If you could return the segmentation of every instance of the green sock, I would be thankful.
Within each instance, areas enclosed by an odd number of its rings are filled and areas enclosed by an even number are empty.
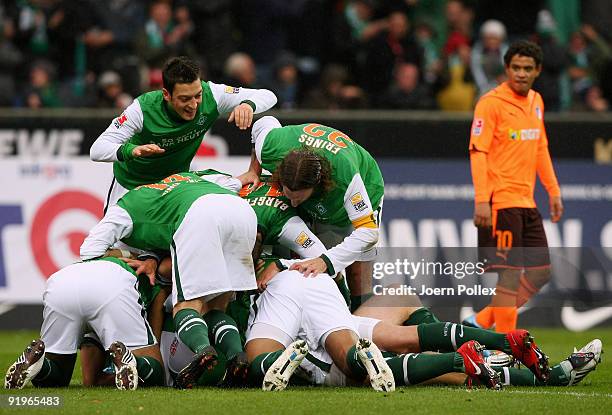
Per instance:
[[[235,321],[230,316],[219,310],[212,310],[204,315],[204,319],[209,328],[209,341],[230,360],[243,351],[240,335]]]
[[[421,351],[452,351],[456,350],[463,344],[471,340],[475,340],[482,345],[489,349],[500,350],[511,354],[511,350],[506,338],[505,334],[477,328],[467,327],[459,324],[447,322],[439,322],[441,323],[421,324],[417,326]]]
[[[45,357],[41,370],[32,380],[32,384],[37,387],[63,387],[69,385],[72,374],[72,370],[64,370],[61,365],[54,361]]]
[[[356,345],[353,345],[347,353],[346,358],[346,363],[350,370],[353,375],[352,377],[356,380],[360,381],[364,379],[367,375],[367,371],[359,359],[357,354]]]
[[[505,368],[493,367],[500,375],[503,385],[522,386],[568,386],[569,380],[560,364],[558,364],[551,368],[549,379],[546,383],[539,381],[531,371],[527,369]]]
[[[266,372],[270,367],[283,352],[285,350],[278,350],[278,351],[266,353],[263,353],[255,357],[255,359],[251,362],[248,373],[248,380],[251,385],[256,386],[261,386]]]
[[[197,354],[205,348],[210,345],[208,334],[208,328],[205,322],[197,311],[193,309],[183,309],[178,311],[174,317],[174,321],[176,329],[177,335],[182,342],[190,348],[193,352]]]
[[[422,307],[413,312],[409,317],[403,324],[405,326],[424,324],[437,323],[441,321],[432,313],[430,309],[426,307]]]
[[[430,354],[418,353],[409,353],[409,354],[397,356],[386,360],[394,376],[396,386],[414,385],[450,372],[464,372],[463,358],[457,353]]]
[[[352,297],[350,296],[350,292],[346,282],[346,280],[343,276],[339,276],[341,277],[334,279],[339,290],[346,303],[349,308],[351,305]]]
[[[358,296],[351,295],[350,298],[350,307],[351,313],[358,309],[358,308],[370,298],[374,295],[371,293],[367,293],[369,294],[357,295]]]
[[[141,357],[137,356],[136,358],[138,375],[139,375],[139,386],[165,386],[165,373],[162,364],[157,359],[146,356]]]

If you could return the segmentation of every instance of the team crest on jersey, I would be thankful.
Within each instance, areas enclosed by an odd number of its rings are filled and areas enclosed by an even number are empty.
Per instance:
[[[477,136],[481,135],[484,124],[484,120],[480,118],[475,118],[472,125],[472,135]]]
[[[117,129],[121,128],[121,127],[128,119],[126,114],[124,113],[123,112],[120,116],[115,119],[114,124]]]
[[[366,210],[367,208],[365,201],[363,199],[362,195],[358,192],[351,197],[351,202],[356,211],[360,212]]]
[[[519,137],[519,131],[517,130],[509,129],[508,134],[510,139],[514,141],[516,141]]]
[[[238,94],[240,90],[240,88],[238,87],[226,86],[225,89],[225,93],[232,94]]]
[[[536,117],[540,120],[542,120],[542,112],[540,106],[536,106],[535,110],[536,114]]]
[[[205,121],[206,123],[207,118],[204,114],[200,115],[197,121],[197,124],[200,125],[204,125]]]
[[[315,205],[315,209],[319,212],[320,215],[325,215],[327,212],[326,208],[324,207],[322,203],[321,204],[320,202]]]
[[[314,242],[306,233],[302,231],[295,240],[295,242],[301,246],[306,249],[314,244]]]

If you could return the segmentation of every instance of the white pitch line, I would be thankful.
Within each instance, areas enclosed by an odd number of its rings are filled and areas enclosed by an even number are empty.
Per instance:
[[[4,304],[0,303],[0,315],[4,314],[14,309],[17,306],[10,304]]]
[[[503,390],[498,393],[515,394],[544,395],[562,395],[587,398],[592,397],[612,398],[612,394],[608,394],[592,392],[593,393],[575,392],[569,391],[565,392],[561,391],[546,391],[544,390],[540,391],[518,390]],[[448,388],[444,388],[444,389],[452,391],[466,392],[470,393],[479,392],[489,392],[485,389],[464,389]]]

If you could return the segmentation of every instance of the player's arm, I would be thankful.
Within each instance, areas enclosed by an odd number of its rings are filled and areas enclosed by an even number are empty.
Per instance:
[[[232,191],[238,193],[241,189],[243,185],[240,179],[233,177],[230,175],[219,172],[212,170],[205,170],[196,172],[200,177],[206,180],[216,184],[224,188]]]
[[[126,159],[126,155],[131,154],[137,146],[128,142],[129,139],[142,130],[143,122],[143,116],[139,101],[135,99],[132,104],[126,108],[124,112],[112,121],[108,127],[96,140],[90,148],[90,157],[92,161],[109,162],[120,161]]]
[[[210,81],[208,82],[217,105],[219,114],[224,114],[229,113],[228,123],[235,122],[236,126],[241,129],[245,129],[251,126],[253,118],[253,114],[261,113],[273,107],[277,103],[277,98],[273,92],[265,89],[254,89],[228,86],[224,84],[216,84]]]
[[[548,147],[548,142],[545,130],[542,123],[542,136],[538,144],[538,151],[537,155],[536,168],[539,179],[549,195],[549,203],[551,219],[552,222],[558,222],[562,217],[564,208],[562,203],[560,187],[555,173]]]
[[[495,115],[492,100],[481,100],[477,105],[474,114],[474,119],[472,124],[469,150],[471,171],[475,194],[474,217],[474,224],[479,227],[488,227],[492,226],[492,216],[490,203],[491,195],[491,191],[487,183],[488,171],[488,153],[493,137],[495,121]]]
[[[262,160],[262,151],[266,137],[271,130],[277,128],[281,128],[282,126],[276,118],[271,116],[264,116],[254,123],[252,128],[251,137],[252,146],[253,146],[249,168],[248,171],[237,177],[245,184],[252,183],[256,186],[259,182],[259,178],[262,172],[261,162]]]
[[[296,269],[307,275],[322,272],[332,275],[341,271],[361,257],[362,253],[374,247],[378,241],[379,229],[375,219],[370,199],[360,174],[355,174],[344,195],[344,207],[354,227],[354,231],[339,244],[328,250],[317,259],[294,264],[290,269]]]
[[[132,220],[127,211],[116,205],[112,205],[108,210],[103,219],[96,225],[92,228],[89,234],[84,241],[80,248],[80,256],[82,260],[87,260],[97,258],[103,256],[109,248],[113,246],[119,240],[130,235],[132,231]]]
[[[305,222],[298,216],[294,216],[287,220],[280,233],[278,239],[278,243],[282,246],[287,248],[294,252],[301,258],[314,258],[320,256],[326,252],[325,246],[313,232],[309,228]]]

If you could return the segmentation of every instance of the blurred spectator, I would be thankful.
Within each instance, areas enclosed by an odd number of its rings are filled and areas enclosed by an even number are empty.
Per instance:
[[[404,0],[403,2],[408,6],[409,16],[416,26],[422,22],[427,22],[432,32],[436,34],[432,39],[437,53],[440,53],[447,37],[447,21],[445,17],[445,9],[447,0]]]
[[[310,92],[307,96],[303,106],[304,108],[321,109],[348,109],[363,108],[367,107],[367,100],[363,90],[350,81],[349,74],[345,67],[335,64],[330,64],[324,68],[319,86]]]
[[[282,109],[297,109],[300,91],[299,72],[295,55],[290,52],[284,52],[279,55],[275,62],[274,69],[274,78],[269,87],[276,95],[278,99],[278,107]]]
[[[353,0],[346,2],[345,6],[336,13],[332,27],[332,35],[333,55],[329,58],[332,62],[341,64],[353,69],[353,76],[359,76],[358,69],[362,65],[365,58],[366,46],[370,41],[379,35],[388,28],[388,19],[375,19],[377,2],[376,0]]]
[[[480,37],[475,44],[472,50],[471,59],[471,69],[474,80],[478,89],[478,95],[481,96],[501,83],[505,76],[503,57],[509,47],[505,41],[506,35],[506,30],[503,24],[496,20],[488,20],[482,26],[480,32]]]
[[[98,97],[97,106],[105,108],[117,108],[123,110],[133,101],[133,97],[123,91],[122,81],[120,75],[113,71],[106,71],[99,76],[98,83],[98,89],[99,93]]]
[[[579,30],[580,26],[580,4],[581,0],[547,0],[546,8],[551,12],[553,19],[557,22],[557,26],[555,36],[561,45],[566,46],[569,42],[572,34]]]
[[[547,111],[561,111],[561,75],[566,68],[568,63],[568,56],[566,52],[559,44],[554,36],[556,25],[552,16],[548,10],[543,10],[538,13],[538,19],[536,28],[537,34],[534,40],[542,47],[543,56],[542,71],[532,87],[541,94]]]
[[[380,100],[380,107],[390,109],[422,110],[435,109],[435,103],[426,84],[419,81],[420,76],[419,69],[416,65],[409,63],[398,63],[394,70],[394,82]]]
[[[12,11],[16,31],[14,40],[15,44],[24,54],[29,55],[30,58],[44,56],[49,50],[49,39],[47,33],[47,14],[53,1],[29,0],[31,1],[21,1],[15,2],[15,7]]]
[[[415,37],[418,44],[423,52],[423,78],[430,85],[435,83],[442,69],[440,54],[441,47],[439,48],[436,43],[438,36],[434,31],[433,27],[426,21],[421,21],[416,23],[415,32]]]
[[[423,63],[423,53],[419,46],[410,32],[410,27],[407,16],[401,12],[392,12],[388,18],[388,29],[384,31],[371,41],[369,45],[363,75],[363,79],[362,83],[371,97],[378,97],[382,91],[385,91],[389,86],[393,76],[393,69],[396,64],[403,63],[414,63],[420,69]]]
[[[143,61],[150,67],[160,68],[166,60],[175,55],[191,54],[190,47],[188,40],[193,26],[191,22],[185,14],[185,9],[179,16],[179,20],[173,19],[173,12],[170,2],[163,0],[156,0],[150,5],[149,12],[149,18],[146,22],[144,28],[140,33],[137,38],[135,46],[137,52]]]
[[[225,63],[224,72],[227,84],[240,87],[257,88],[257,72],[254,61],[248,54],[241,52],[237,52],[230,55],[230,56]]]
[[[581,21],[586,24],[589,24],[609,42],[612,41],[612,8],[609,0],[581,0]]]
[[[272,80],[273,62],[277,55],[284,50],[288,49],[288,27],[294,25],[313,24],[300,21],[300,16],[308,0],[244,0],[239,3],[239,10],[241,14],[240,26],[243,36],[243,49],[255,62],[259,79],[263,83]],[[319,24],[329,24],[324,21]]]
[[[177,5],[177,13],[183,8],[187,9],[191,21],[198,23],[193,25],[192,39],[197,52],[205,60],[211,79],[217,79],[222,76],[223,64],[231,54],[237,50],[239,37],[236,26],[232,8],[233,0],[178,0]]]
[[[27,107],[35,109],[61,106],[57,87],[55,83],[55,76],[56,70],[51,62],[44,60],[39,60],[33,64],[30,70],[30,84],[26,89],[24,95],[24,103]]]
[[[6,11],[0,4],[0,106],[8,106],[12,104],[17,88],[15,81],[17,70],[24,60],[23,55],[15,46],[12,42],[15,32],[13,23],[5,13]]]
[[[610,105],[608,100],[603,97],[601,89],[596,86],[592,86],[586,93],[585,99],[584,101],[586,105],[587,110],[597,112],[605,112],[610,110]]]
[[[442,50],[447,57],[453,54],[461,47],[471,45],[472,33],[472,28],[474,17],[474,13],[472,9],[468,7],[460,0],[449,0],[446,6],[445,12],[448,24],[448,36]]]
[[[471,49],[468,45],[461,45],[449,56],[444,61],[444,72],[441,78],[441,83],[442,87],[437,96],[438,105],[442,110],[449,111],[470,111],[473,107],[476,94],[476,88],[471,78],[469,65]]]

